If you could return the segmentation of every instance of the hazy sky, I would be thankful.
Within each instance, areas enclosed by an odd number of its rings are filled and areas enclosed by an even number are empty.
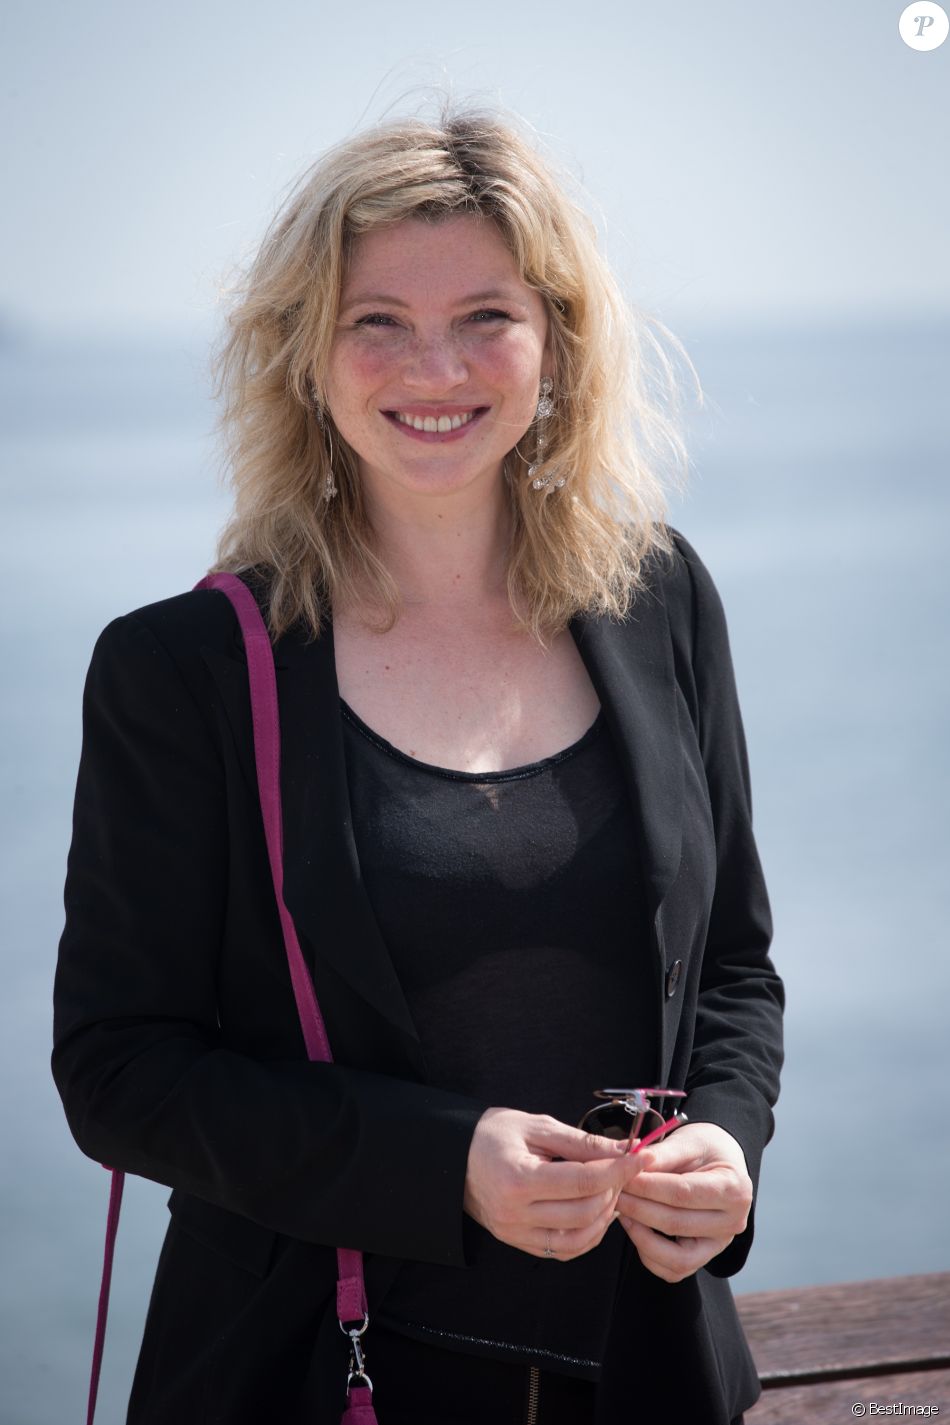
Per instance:
[[[26,326],[184,331],[211,322],[221,279],[262,230],[280,191],[315,154],[419,88],[446,84],[457,94],[497,99],[521,112],[583,180],[602,210],[609,250],[633,296],[670,321],[845,318],[864,313],[950,314],[947,159],[950,124],[950,41],[928,54],[910,50],[897,33],[902,4],[883,0],[800,0],[761,4],[740,0],[480,1],[476,4],[305,3],[301,0],[172,0],[159,6],[114,0],[6,0],[2,36],[3,251],[0,266],[0,320]]]

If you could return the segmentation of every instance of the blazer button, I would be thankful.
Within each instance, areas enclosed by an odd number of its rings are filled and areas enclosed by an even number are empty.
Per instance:
[[[665,991],[667,999],[671,999],[676,992],[682,971],[682,961],[678,959],[673,964],[667,973],[666,980]]]

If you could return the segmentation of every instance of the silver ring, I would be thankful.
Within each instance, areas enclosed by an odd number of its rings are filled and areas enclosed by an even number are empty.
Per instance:
[[[545,1258],[551,1259],[557,1255],[551,1246],[551,1234],[550,1230],[546,1230],[545,1235],[546,1243],[543,1254]]]

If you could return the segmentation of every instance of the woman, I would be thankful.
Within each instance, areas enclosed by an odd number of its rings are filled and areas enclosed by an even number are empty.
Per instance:
[[[760,1155],[770,1135],[780,1059],[781,986],[768,957],[769,911],[752,836],[744,747],[720,602],[695,552],[663,528],[654,464],[673,434],[627,356],[629,325],[586,222],[527,143],[490,117],[387,124],[339,147],[307,174],[270,231],[235,308],[221,367],[237,501],[215,567],[241,572],[268,618],[277,669],[284,808],[284,889],[327,1025],[334,1065],[304,1059],[261,833],[242,638],[227,600],[203,588],[117,618],[99,638],[90,669],[58,978],[54,1070],[76,1141],[92,1157],[172,1186],[171,1211],[129,1410],[131,1422],[339,1421],[348,1350],[334,1312],[335,1246],[363,1249],[371,1323],[365,1346],[379,1422],[737,1420],[759,1391],[726,1280],[746,1259]],[[687,1092],[688,1123],[641,1153],[576,1127],[598,1088],[659,1082]]]

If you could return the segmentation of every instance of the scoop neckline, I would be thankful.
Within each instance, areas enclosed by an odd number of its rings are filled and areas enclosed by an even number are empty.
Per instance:
[[[498,771],[482,772],[469,772],[428,763],[403,752],[367,725],[341,696],[339,701],[342,715],[368,740],[380,750],[396,760],[417,770],[447,779],[472,783],[501,782],[534,776],[558,765],[580,751],[597,736],[605,718],[603,707],[599,709],[593,723],[576,741],[560,751],[537,761]]]

